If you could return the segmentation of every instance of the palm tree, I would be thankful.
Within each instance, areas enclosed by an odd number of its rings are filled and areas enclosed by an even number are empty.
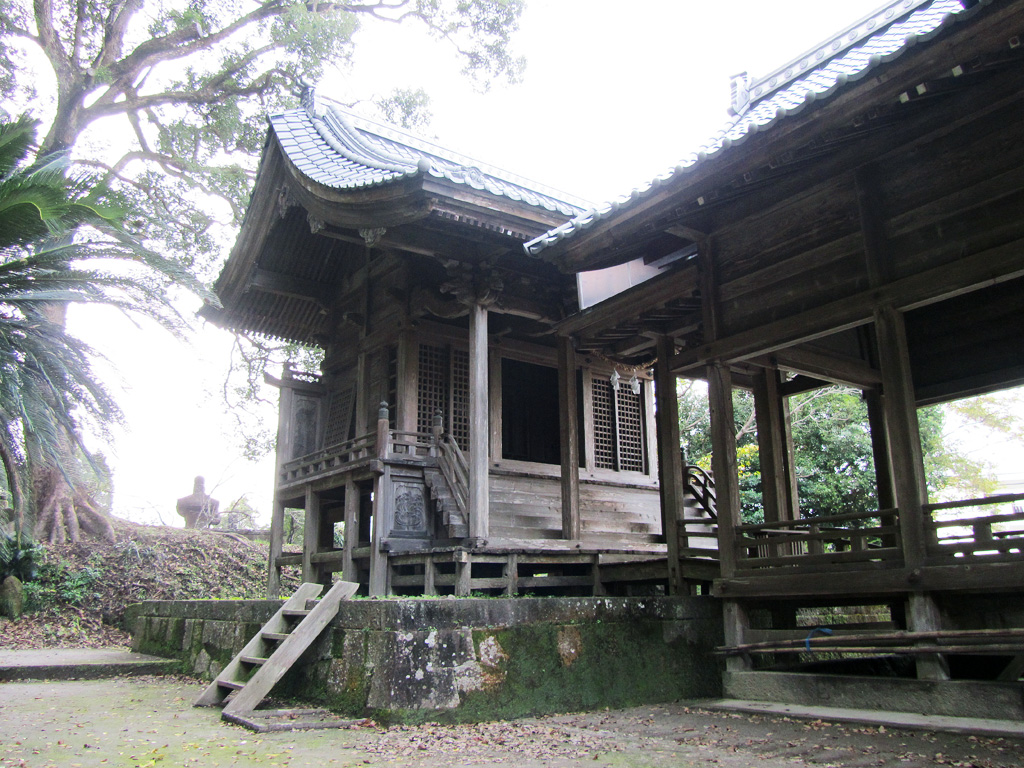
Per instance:
[[[66,331],[64,318],[70,303],[102,304],[155,319],[169,330],[180,332],[185,323],[167,299],[167,284],[171,280],[209,298],[203,288],[178,265],[146,249],[124,229],[122,212],[110,203],[108,189],[96,179],[70,176],[61,155],[32,159],[37,122],[24,118],[0,122],[0,456],[15,512],[15,529],[21,532],[27,510],[34,513],[36,538],[78,541],[80,529],[112,539],[113,532],[105,513],[92,499],[83,475],[83,458],[89,459],[80,437],[81,426],[87,422],[103,430],[121,416],[116,404],[94,373],[91,364],[98,353]]]

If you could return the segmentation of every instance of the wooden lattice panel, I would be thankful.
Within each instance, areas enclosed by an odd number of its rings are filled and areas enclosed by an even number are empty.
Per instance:
[[[449,358],[447,348],[443,347],[420,344],[418,357],[419,367],[417,398],[417,430],[421,432],[429,432],[432,428],[434,414],[439,407],[447,415],[447,407],[449,383]]]
[[[611,469],[616,469],[615,456],[615,416],[612,397],[613,390],[610,383],[606,378],[599,376],[594,376],[592,383],[593,414],[594,420],[594,442],[595,464],[596,468]]]
[[[467,449],[469,445],[469,355],[467,351],[453,348],[452,355],[451,384],[451,421],[450,432],[460,447]]]
[[[621,386],[617,393],[617,418],[618,470],[644,472],[644,456],[643,413],[641,396],[635,393],[627,386]]]
[[[324,438],[324,446],[328,447],[346,441],[351,435],[352,417],[354,409],[355,391],[350,381],[337,384],[330,395],[327,421]]]

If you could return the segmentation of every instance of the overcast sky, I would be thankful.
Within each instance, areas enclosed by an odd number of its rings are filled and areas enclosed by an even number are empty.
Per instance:
[[[880,6],[875,0],[701,0],[530,0],[515,47],[529,59],[524,82],[514,87],[497,85],[484,95],[473,90],[444,44],[426,43],[415,28],[365,27],[356,40],[356,66],[327,76],[318,91],[344,100],[388,93],[393,87],[424,87],[432,97],[433,121],[427,136],[455,151],[596,202],[611,199],[656,176],[702,144],[727,118],[730,76],[742,71],[763,76]],[[104,448],[115,469],[115,511],[134,520],[182,524],[174,510],[175,499],[191,492],[193,475],[205,474],[208,488],[225,505],[245,493],[268,520],[273,479],[272,459],[255,465],[238,458],[233,422],[218,393],[225,376],[230,337],[210,326],[201,327],[191,347],[160,336],[151,330],[137,331],[105,318],[101,324],[89,323],[95,342],[104,346],[123,379],[122,403],[131,429]]]

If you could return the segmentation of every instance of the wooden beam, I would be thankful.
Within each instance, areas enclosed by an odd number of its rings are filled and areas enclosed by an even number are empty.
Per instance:
[[[764,516],[765,522],[775,522],[790,519],[785,489],[786,479],[786,453],[785,428],[782,406],[782,397],[779,391],[779,373],[772,369],[764,369],[754,379],[754,398]]]
[[[248,287],[265,293],[310,301],[325,310],[329,309],[324,284],[316,281],[275,272],[254,266],[248,282]]]
[[[638,317],[641,311],[684,296],[690,296],[698,288],[697,267],[692,261],[626,290],[596,305],[571,316],[556,325],[557,332],[562,335],[595,334],[604,329],[613,327],[623,321]]]
[[[479,303],[473,303],[469,310],[469,457],[469,526],[470,538],[485,541],[489,534],[489,479],[488,456],[489,432],[488,415],[489,411],[488,394],[488,310]]]
[[[865,361],[843,355],[838,355],[802,346],[793,346],[778,350],[770,355],[751,359],[751,363],[771,368],[775,367],[835,383],[862,389],[879,385],[881,381],[881,373]]]
[[[562,538],[570,540],[578,540],[583,537],[580,510],[579,461],[579,430],[577,405],[578,399],[576,358],[571,337],[559,337],[558,342],[558,370],[561,488]]]
[[[677,378],[669,369],[668,362],[674,352],[673,340],[663,336],[657,339],[658,362],[655,367],[655,382],[658,460],[662,530],[666,540],[667,548],[670,595],[683,593],[683,584],[680,572],[678,520],[683,516],[684,502],[684,487],[677,389]]]
[[[872,322],[875,309],[888,305],[903,311],[934,303],[982,288],[1024,276],[1024,241],[1016,240],[965,257],[955,262],[931,269],[875,289],[866,290],[777,321],[739,332],[674,356],[671,365],[674,371],[679,372],[703,365],[713,360],[732,361],[744,360]]]

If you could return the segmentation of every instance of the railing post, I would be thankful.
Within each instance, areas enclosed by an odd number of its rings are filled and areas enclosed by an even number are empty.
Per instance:
[[[443,434],[443,410],[438,406],[433,416],[431,433],[432,437],[431,442],[431,455],[436,457],[439,453]]]
[[[383,460],[387,457],[389,450],[389,439],[390,435],[389,418],[389,409],[386,401],[381,401],[378,413],[377,429],[376,434],[377,454],[378,458]]]

